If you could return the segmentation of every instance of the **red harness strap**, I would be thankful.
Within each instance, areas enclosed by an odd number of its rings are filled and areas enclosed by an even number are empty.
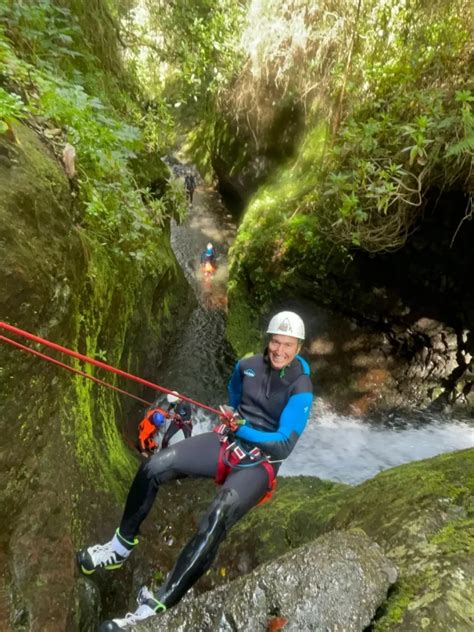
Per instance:
[[[193,426],[192,421],[191,419],[187,420],[183,420],[180,415],[176,414],[172,417],[172,423],[174,423],[175,424],[177,428],[182,429],[185,427],[190,427],[192,430]]]
[[[263,497],[259,500],[258,505],[261,505],[270,500],[277,487],[277,479],[273,467],[268,461],[264,461],[260,464],[266,469],[268,476],[268,486],[267,491]]]
[[[212,430],[220,435],[220,448],[215,478],[215,482],[219,485],[223,484],[233,469],[238,468],[240,462],[247,457],[260,460],[255,462],[255,466],[262,465],[266,471],[268,476],[268,484],[266,494],[259,500],[258,505],[262,504],[270,499],[277,486],[276,476],[273,468],[270,462],[262,457],[262,453],[260,449],[255,447],[249,452],[244,451],[236,442],[231,443],[226,435],[224,434],[228,427],[224,424],[221,424]]]

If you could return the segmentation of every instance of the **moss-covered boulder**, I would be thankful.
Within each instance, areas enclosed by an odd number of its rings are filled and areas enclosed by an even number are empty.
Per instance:
[[[271,500],[255,508],[240,522],[235,526],[229,535],[229,540],[224,543],[220,557],[220,565],[226,567],[228,575],[233,576],[243,572],[247,572],[256,566],[270,559],[274,559],[288,550],[315,539],[324,532],[329,521],[337,512],[342,498],[348,486],[315,478],[302,476],[278,479],[278,487]],[[235,557],[235,550],[239,550],[239,555]]]
[[[241,570],[247,571],[263,561],[280,555],[287,550],[314,539],[322,533],[334,529],[360,528],[385,549],[387,555],[399,569],[399,578],[379,612],[372,629],[378,632],[391,630],[416,631],[425,629],[442,632],[448,630],[467,631],[472,629],[474,614],[472,604],[474,585],[473,545],[474,541],[473,523],[474,453],[471,449],[397,467],[386,471],[356,487],[345,486],[309,478],[283,480],[273,502],[254,511],[232,531],[219,562],[224,566],[231,548],[238,549]],[[235,572],[231,564],[230,571]]]
[[[474,523],[473,519],[474,453],[472,449],[441,456],[391,469],[347,492],[340,509],[330,523],[331,528],[359,527],[382,546],[400,570],[400,576],[374,627],[376,631],[395,630],[470,631],[474,623],[473,595],[474,591]]]

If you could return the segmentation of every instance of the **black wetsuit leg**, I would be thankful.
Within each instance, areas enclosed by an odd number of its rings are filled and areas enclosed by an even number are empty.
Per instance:
[[[185,477],[215,477],[220,445],[219,438],[216,433],[210,432],[192,437],[186,441],[181,441],[154,455],[141,464],[129,491],[121,523],[119,528],[122,536],[132,542],[138,533],[141,524],[148,514],[153,504],[160,484],[173,479]]]
[[[163,585],[158,589],[156,596],[159,601],[168,607],[174,606],[194,584],[209,568],[217,554],[219,546],[229,529],[259,501],[267,491],[268,485],[268,474],[262,466],[256,466],[248,469],[236,470],[229,475],[226,481],[200,521],[197,531],[181,552],[172,570],[167,577]]]
[[[191,437],[193,428],[192,424],[188,423],[184,423],[182,428],[185,439],[187,439]]]
[[[177,603],[182,597],[209,568],[216,555],[220,544],[229,529],[264,496],[268,486],[268,476],[266,470],[260,466],[232,471],[200,521],[197,531],[181,552],[173,568],[157,592],[157,598],[165,605],[169,607]],[[174,445],[152,457],[141,465],[133,482],[128,496],[120,528],[121,535],[131,542],[137,534],[141,524],[148,514],[156,496],[160,483],[184,476],[195,477],[215,477],[220,447],[219,435],[211,432],[195,436]]]
[[[171,439],[179,430],[180,429],[175,422],[176,421],[172,421],[167,429],[163,438],[162,444],[162,448],[167,448]]]

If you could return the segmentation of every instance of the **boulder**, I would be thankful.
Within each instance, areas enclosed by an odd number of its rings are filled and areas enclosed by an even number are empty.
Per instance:
[[[285,632],[300,632],[312,630],[342,631],[347,632],[363,630],[368,626],[397,576],[397,569],[384,555],[381,549],[362,532],[340,532],[328,533],[315,541],[302,546],[275,560],[262,565],[251,573],[194,599],[189,596],[173,609],[136,627],[137,631],[184,632],[264,631],[284,628]]]
[[[474,449],[469,449],[399,466],[386,471],[355,487],[339,485],[306,477],[282,479],[274,499],[248,516],[232,530],[222,547],[219,558],[221,568],[225,567],[229,576],[236,571],[230,564],[232,551],[240,550],[239,565],[251,571],[263,559],[271,560],[332,530],[361,529],[380,545],[399,570],[399,577],[379,611],[371,628],[375,632],[416,632],[427,629],[431,632],[467,632],[474,629],[474,611],[473,607],[474,581],[472,514],[472,494],[474,487]]]
[[[400,570],[399,578],[388,599],[379,613],[374,632],[392,631],[409,632],[427,629],[431,632],[467,632],[474,629],[474,609],[473,605],[474,583],[472,506],[474,483],[474,448],[404,465],[388,470],[347,492],[339,510],[328,526],[336,529],[361,528],[380,545]]]

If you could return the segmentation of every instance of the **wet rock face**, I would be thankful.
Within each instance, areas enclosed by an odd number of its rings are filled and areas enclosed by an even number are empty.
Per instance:
[[[86,543],[107,541],[120,520],[123,498],[137,465],[120,434],[122,411],[129,408],[125,399],[120,406],[113,392],[91,388],[91,383],[71,378],[70,373],[1,343],[0,356],[0,630],[63,632],[91,631],[98,617],[99,595],[93,586],[78,582],[74,552]],[[161,342],[170,338],[182,313],[189,290],[170,250],[167,235],[162,231],[154,238],[159,256],[155,276],[148,274],[137,262],[119,266],[87,227],[75,224],[78,207],[61,164],[34,131],[18,122],[13,140],[0,135],[0,319],[96,358],[102,348],[108,362],[152,379],[163,351]],[[110,596],[131,592],[131,573],[126,571],[109,580]]]
[[[401,375],[399,381],[399,390],[410,395],[414,400],[434,408],[442,408],[449,404],[461,408],[472,409],[474,392],[474,366],[472,360],[474,341],[471,333],[468,329],[461,327],[454,329],[436,320],[423,317],[417,320],[410,328],[392,327],[390,338],[393,346],[408,360],[405,371]]]
[[[188,598],[167,613],[138,626],[137,630],[168,632],[241,631],[266,631],[283,625],[285,632],[301,632],[307,630],[349,631],[364,630],[385,598],[388,589],[397,577],[397,569],[383,554],[381,549],[360,532],[332,532],[271,562],[264,564],[250,574],[192,600]]]
[[[230,567],[232,552],[239,550],[238,564],[245,563],[246,569],[254,569],[258,563],[274,559],[291,549],[307,543],[330,530],[361,529],[382,548],[399,570],[399,576],[371,626],[372,632],[417,632],[426,629],[432,632],[470,632],[473,628],[472,589],[474,577],[472,559],[472,509],[474,465],[474,448],[392,468],[355,487],[319,481],[310,477],[282,478],[277,492],[271,502],[246,516],[230,533],[221,548],[218,563],[228,571],[227,576],[235,576],[235,569]]]
[[[469,449],[393,468],[354,488],[347,491],[339,510],[328,526],[338,529],[361,528],[380,545],[400,570],[399,578],[381,612],[374,628],[375,632],[412,631],[427,629],[431,632],[472,631],[474,622],[472,603],[473,570],[472,559],[472,515],[474,460],[474,449]]]
[[[385,333],[393,357],[401,361],[401,369],[396,376],[398,390],[411,404],[442,409],[447,406],[470,411],[474,405],[474,336],[472,332],[472,323],[474,319],[474,296],[472,278],[474,255],[472,244],[474,233],[474,223],[464,221],[470,200],[462,191],[440,192],[431,190],[427,195],[427,205],[423,220],[403,248],[395,252],[377,255],[357,253],[355,259],[353,286],[356,290],[349,300],[345,295],[339,303],[343,310],[345,301],[359,319],[373,322],[377,328]]]
[[[333,407],[344,414],[350,413],[360,416],[370,413],[417,407],[433,410],[452,409],[471,410],[474,402],[474,335],[465,327],[451,327],[439,320],[426,317],[405,318],[393,307],[391,317],[372,315],[372,325],[367,317],[361,318],[353,314],[351,318],[299,300],[293,309],[303,315],[309,334],[305,353],[315,374],[317,384]]]

